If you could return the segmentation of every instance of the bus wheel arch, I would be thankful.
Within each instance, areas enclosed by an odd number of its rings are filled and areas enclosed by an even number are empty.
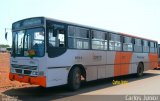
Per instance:
[[[70,74],[71,69],[76,68],[76,67],[80,68],[81,74],[83,77],[85,81],[86,79],[86,71],[83,65],[81,64],[77,64],[73,65],[69,71]],[[83,79],[82,78],[82,80],[83,80]]]
[[[137,77],[142,77],[143,76],[144,68],[144,63],[142,61],[138,63],[137,70],[137,75],[136,73]]]
[[[69,71],[68,76],[68,86],[70,90],[74,91],[80,88],[81,81],[86,80],[86,72],[84,66],[80,64],[75,64],[77,65],[73,65]]]

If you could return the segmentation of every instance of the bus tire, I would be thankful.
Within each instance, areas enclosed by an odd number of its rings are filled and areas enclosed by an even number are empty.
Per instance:
[[[137,74],[136,72],[137,77],[142,77],[143,76],[144,68],[143,64],[141,63],[139,63],[137,69]]]
[[[68,86],[69,90],[74,91],[80,88],[81,82],[81,72],[79,67],[73,67],[70,72],[68,78]]]

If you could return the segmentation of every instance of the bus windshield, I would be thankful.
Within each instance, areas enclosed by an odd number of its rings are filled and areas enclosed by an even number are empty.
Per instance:
[[[13,51],[12,55],[17,56],[27,56],[31,55],[29,53],[30,50],[33,50],[35,52],[34,56],[40,57],[44,55],[44,28],[34,28],[32,29],[28,29],[16,31],[13,32]]]

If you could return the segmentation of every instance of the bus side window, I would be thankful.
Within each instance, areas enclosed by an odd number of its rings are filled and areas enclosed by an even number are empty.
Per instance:
[[[106,32],[94,30],[92,32],[92,49],[106,50],[107,50],[107,46],[108,48],[107,43],[107,36]]]
[[[148,53],[149,51],[149,44],[147,43],[150,43],[146,40],[143,40],[143,52]]]
[[[155,41],[155,53],[157,53],[157,43]]]
[[[160,57],[160,44],[158,44],[158,49],[159,59]]]
[[[49,47],[55,47],[56,45],[55,41],[56,39],[54,32],[54,29],[53,28],[49,28],[48,30],[49,40]]]
[[[133,51],[132,38],[127,36],[124,36],[123,39],[123,51]]]
[[[154,42],[150,42],[150,53],[154,53],[154,46],[155,48]]]
[[[62,29],[56,29],[50,28],[48,29],[49,41],[49,47],[64,47],[65,46],[65,42],[63,41],[65,41],[64,30]]]
[[[120,35],[112,33],[110,33],[109,47],[109,50],[113,50],[120,51],[122,50],[122,46],[121,37]]]
[[[134,51],[137,52],[142,52],[142,43],[141,39],[135,38]]]
[[[64,40],[65,42],[64,38],[65,40],[64,31],[65,30],[61,29],[57,31],[58,33],[57,32],[58,38],[58,43],[59,47],[64,47],[65,45],[65,44]]]
[[[89,43],[90,33],[89,29],[80,27],[72,26],[68,26],[68,44],[69,48],[82,49],[89,49],[90,48]]]

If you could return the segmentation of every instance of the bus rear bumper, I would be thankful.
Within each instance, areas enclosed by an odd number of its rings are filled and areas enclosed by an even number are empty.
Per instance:
[[[34,77],[23,75],[17,74],[9,73],[9,79],[13,81],[14,80],[21,82],[33,84],[43,86],[41,87],[46,87],[46,77],[44,76],[38,76]]]

